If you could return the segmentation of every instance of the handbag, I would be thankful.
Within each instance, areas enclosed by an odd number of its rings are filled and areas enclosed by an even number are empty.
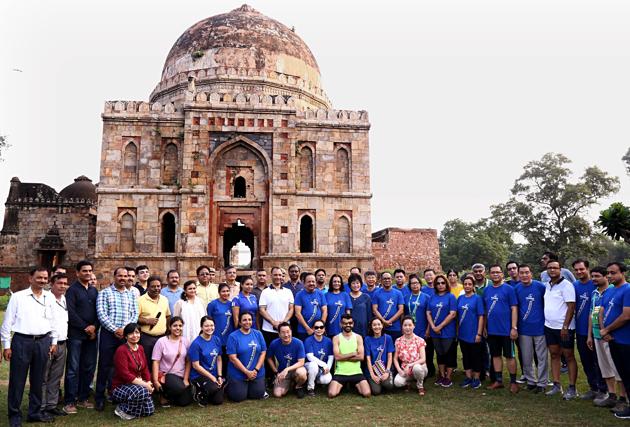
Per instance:
[[[178,352],[171,366],[167,372],[162,371],[158,372],[158,381],[161,385],[165,383],[165,378],[166,374],[170,373],[179,358],[181,354],[182,346],[182,338],[180,337],[178,349]]]

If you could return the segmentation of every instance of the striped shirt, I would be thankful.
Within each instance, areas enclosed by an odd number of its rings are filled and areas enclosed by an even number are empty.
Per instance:
[[[96,307],[98,319],[104,328],[113,333],[119,328],[124,328],[127,324],[138,321],[138,303],[135,297],[131,291],[127,289],[119,292],[113,284],[100,292],[97,299]]]

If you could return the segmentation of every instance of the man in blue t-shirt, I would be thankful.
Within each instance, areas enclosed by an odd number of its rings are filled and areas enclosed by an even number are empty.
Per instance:
[[[281,397],[287,394],[290,388],[292,383],[295,383],[295,390],[298,398],[303,398],[305,395],[304,385],[307,380],[307,372],[304,367],[305,353],[303,344],[298,338],[293,338],[290,323],[284,322],[278,326],[279,337],[272,341],[267,352],[267,362],[272,372],[276,375],[273,386],[273,393],[274,397]]]
[[[394,286],[393,288],[398,290],[403,296],[404,299],[410,292],[409,288],[406,283],[406,275],[405,270],[401,269],[396,269],[394,272]]]
[[[533,275],[530,266],[524,264],[519,266],[519,282],[515,288],[518,305],[518,328],[520,353],[522,357],[521,365],[527,384],[527,389],[536,393],[544,392],[548,381],[548,352],[544,332],[544,296],[546,289],[544,284],[532,279]],[[534,363],[537,359],[537,376],[534,370]]]
[[[576,296],[575,317],[576,328],[575,328],[577,347],[582,365],[591,389],[580,397],[584,400],[592,400],[603,395],[607,392],[606,384],[601,375],[594,347],[590,349],[587,345],[591,300],[592,293],[595,289],[595,285],[590,277],[589,268],[589,264],[588,260],[578,259],[571,263],[577,279],[573,284]]]
[[[519,276],[519,264],[515,261],[508,261],[506,264],[506,271],[508,275],[509,279],[505,281],[509,286],[515,287],[519,282],[520,281]]]
[[[483,297],[486,310],[486,324],[487,340],[491,355],[495,374],[495,380],[488,388],[492,390],[503,388],[502,373],[503,369],[502,354],[505,358],[510,376],[510,392],[517,393],[519,389],[516,380],[516,367],[514,342],[518,337],[517,321],[518,311],[516,295],[513,287],[505,284],[501,265],[495,264],[489,269],[492,286],[484,288]]]
[[[304,289],[298,292],[295,298],[294,306],[295,312],[295,316],[298,322],[298,338],[303,341],[314,332],[312,328],[315,321],[319,319],[326,321],[327,317],[327,308],[326,299],[324,295],[320,290],[316,288],[316,276],[312,273],[307,273],[304,278]]]
[[[384,272],[381,277],[382,289],[376,293],[372,301],[372,308],[374,316],[380,318],[385,327],[385,333],[391,336],[394,341],[401,336],[401,327],[399,319],[404,314],[404,300],[402,294],[397,290],[392,288],[392,277],[390,273]]]
[[[622,262],[612,262],[607,265],[607,273],[609,280],[615,287],[603,294],[600,315],[604,326],[600,331],[602,338],[609,343],[610,350],[613,361],[626,391],[630,390],[630,322],[630,287],[625,278],[627,268]],[[630,407],[626,406],[623,410],[615,412],[615,417],[623,419],[630,419]]]

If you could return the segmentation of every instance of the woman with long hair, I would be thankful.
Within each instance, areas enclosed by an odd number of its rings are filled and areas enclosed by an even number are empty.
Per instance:
[[[200,320],[206,313],[206,307],[204,307],[201,299],[196,295],[196,283],[194,280],[190,280],[184,283],[183,290],[181,295],[181,299],[174,304],[173,316],[181,317],[184,323],[183,336],[187,338],[188,342],[192,342],[198,335],[198,329],[196,325],[198,325]]]
[[[152,358],[152,379],[155,390],[161,393],[160,400],[161,407],[168,407],[172,403],[178,406],[188,406],[192,400],[189,379],[191,366],[186,354],[190,343],[182,334],[184,324],[182,318],[175,316],[168,319],[168,334],[158,339],[153,349]]]
[[[332,338],[332,337],[341,333],[341,319],[342,315],[351,313],[352,309],[352,304],[349,294],[343,291],[343,282],[342,277],[338,274],[333,274],[329,281],[328,291],[325,295],[327,304],[328,316],[326,321],[327,323],[327,335]]]
[[[383,322],[378,318],[374,318],[370,320],[368,336],[365,338],[364,345],[366,361],[366,377],[371,388],[372,395],[380,395],[384,389],[390,392],[394,387],[392,370],[393,354],[395,350],[392,338],[388,335],[383,333]]]
[[[247,277],[241,284],[241,290],[237,297],[232,300],[232,308],[234,328],[238,328],[238,320],[240,312],[247,312],[251,313],[254,320],[252,327],[256,329],[260,330],[260,317],[258,309],[258,301],[256,295],[252,292],[254,288],[254,281],[252,277]]]
[[[447,277],[441,274],[436,276],[434,283],[435,293],[431,297],[427,309],[427,318],[430,329],[430,335],[433,340],[435,351],[437,355],[437,359],[439,372],[436,379],[436,384],[444,387],[448,387],[452,386],[452,374],[453,370],[456,366],[457,348],[456,341],[456,325],[457,303],[455,297],[450,293],[450,289]]]

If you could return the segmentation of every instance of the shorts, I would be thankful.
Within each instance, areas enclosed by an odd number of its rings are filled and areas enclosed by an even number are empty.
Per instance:
[[[508,336],[488,335],[487,339],[487,343],[489,348],[491,357],[496,357],[515,358],[515,351],[514,349],[515,345],[513,340]]]
[[[561,335],[561,329],[552,329],[546,326],[544,329],[547,346],[555,345],[559,345],[561,348],[573,350],[575,341],[575,330],[570,329],[568,330],[569,336],[567,340],[562,340]]]
[[[343,385],[349,384],[347,385],[353,386],[361,382],[366,380],[365,376],[362,374],[357,374],[353,375],[334,375],[331,381],[335,381]]]
[[[596,352],[597,357],[597,361],[600,369],[602,378],[606,379],[614,377],[616,381],[621,381],[620,377],[612,359],[609,347],[609,343],[601,339],[594,339],[594,344]]]

